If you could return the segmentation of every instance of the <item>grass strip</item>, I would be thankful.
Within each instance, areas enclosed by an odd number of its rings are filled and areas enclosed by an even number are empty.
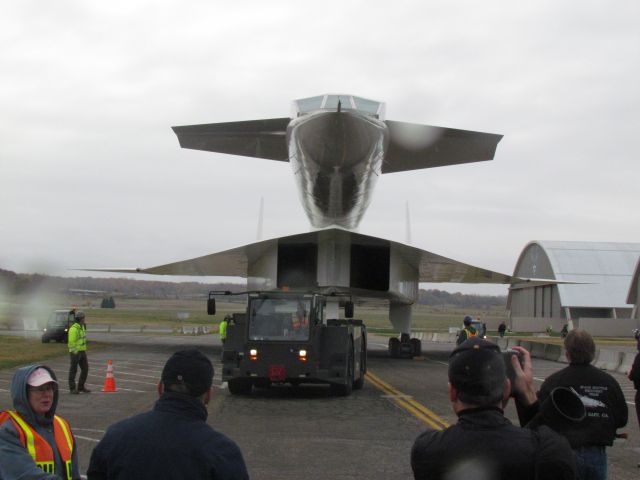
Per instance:
[[[27,338],[15,336],[0,336],[0,368],[9,368],[22,365],[41,363],[48,359],[68,355],[68,348],[66,343],[42,343],[39,338]],[[92,341],[90,345],[90,350],[94,350],[102,347],[101,343]]]
[[[66,344],[43,344],[40,339],[26,338],[14,336],[0,336],[0,368],[6,368],[33,363],[38,363],[49,358],[58,357],[64,355],[68,352]]]

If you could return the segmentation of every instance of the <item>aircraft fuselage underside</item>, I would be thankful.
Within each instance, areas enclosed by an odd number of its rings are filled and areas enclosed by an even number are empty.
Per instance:
[[[350,112],[316,112],[295,118],[287,128],[287,142],[289,150],[289,158],[298,187],[302,205],[313,227],[318,228],[337,226],[348,229],[356,228],[368,207],[375,184],[381,173],[383,159],[388,142],[388,129],[384,123],[372,117]]]

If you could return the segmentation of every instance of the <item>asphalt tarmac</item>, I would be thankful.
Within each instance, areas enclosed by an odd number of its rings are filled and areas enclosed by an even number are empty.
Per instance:
[[[58,374],[62,386],[58,412],[70,422],[77,439],[82,473],[86,472],[91,452],[111,423],[151,408],[157,396],[157,385],[164,362],[174,351],[191,346],[198,347],[213,360],[216,371],[214,396],[209,406],[209,424],[236,441],[241,448],[252,479],[404,479],[413,479],[409,459],[411,447],[416,436],[425,429],[441,428],[456,421],[447,394],[447,357],[454,345],[450,344],[423,343],[423,357],[411,360],[389,359],[386,350],[386,339],[370,335],[369,348],[369,372],[364,388],[345,398],[330,396],[327,388],[322,386],[278,387],[256,390],[248,397],[232,396],[218,378],[220,347],[216,336],[129,336],[92,333],[89,337],[89,376],[87,385],[93,392],[89,394],[70,395],[65,387],[69,363],[66,355],[47,362]],[[640,459],[640,434],[633,404],[629,403],[628,440],[617,442],[609,451],[609,479],[637,479],[640,472],[636,465]],[[0,370],[0,409],[11,408],[9,388],[14,369]],[[535,358],[534,369],[538,382],[565,365]],[[117,389],[115,393],[102,393],[108,360],[112,360]],[[634,389],[624,375],[614,374],[623,388],[628,401],[633,402]],[[106,342],[106,347],[92,352],[90,340]],[[515,409],[510,403],[505,413],[517,424]]]

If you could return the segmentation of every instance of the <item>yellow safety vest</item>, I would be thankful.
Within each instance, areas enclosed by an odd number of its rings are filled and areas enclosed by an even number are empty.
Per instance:
[[[221,340],[225,340],[227,335],[227,328],[228,324],[227,320],[224,320],[220,322],[219,327],[219,335]]]
[[[70,328],[68,334],[68,349],[70,353],[75,353],[83,351],[86,351],[86,330],[80,323],[76,322]]]
[[[0,413],[0,425],[8,420],[12,421],[19,434],[21,442],[39,468],[48,473],[55,474],[55,456],[52,446],[40,435],[15,411],[4,411]],[[72,466],[73,438],[69,424],[60,416],[54,415],[54,423],[53,421],[55,443],[61,458],[65,465],[65,468],[67,480],[72,480]]]

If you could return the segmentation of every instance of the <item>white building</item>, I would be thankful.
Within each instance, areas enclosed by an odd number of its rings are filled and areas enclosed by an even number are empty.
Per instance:
[[[636,266],[632,279],[627,299],[627,303],[633,305],[633,310],[631,316],[636,322],[637,327],[640,327],[640,309],[638,308],[640,303],[640,259]]]
[[[569,241],[533,241],[525,246],[515,266],[514,277],[547,279],[567,283],[531,284],[523,283],[513,285],[509,292],[508,305],[511,327],[517,331],[544,331],[550,324],[556,332],[566,323],[586,329],[596,335],[629,335],[636,322],[631,322],[632,306],[628,304],[629,289],[640,254],[640,243],[587,242]]]

